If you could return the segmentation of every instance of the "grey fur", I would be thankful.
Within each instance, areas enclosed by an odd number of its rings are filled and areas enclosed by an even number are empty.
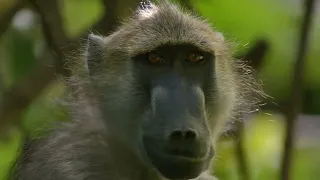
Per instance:
[[[227,120],[232,118],[236,113],[249,110],[255,101],[248,100],[248,96],[254,92],[260,94],[259,86],[255,83],[250,70],[242,64],[235,61],[230,54],[228,44],[220,33],[214,31],[206,21],[187,12],[183,12],[178,6],[173,5],[166,1],[162,1],[159,5],[151,4],[146,8],[138,9],[135,15],[127,21],[116,31],[106,38],[90,35],[85,56],[87,61],[86,69],[89,75],[74,76],[70,81],[70,85],[78,87],[76,94],[82,96],[77,101],[72,100],[70,105],[73,109],[72,114],[74,118],[72,122],[63,124],[51,131],[48,136],[30,141],[23,150],[20,158],[12,169],[11,180],[94,180],[166,180],[155,169],[149,166],[148,162],[141,163],[146,155],[140,152],[136,142],[140,132],[140,122],[135,115],[144,113],[138,105],[143,104],[144,94],[139,92],[139,82],[134,81],[130,58],[138,54],[149,51],[164,44],[180,44],[185,43],[192,44],[205,51],[214,53],[216,57],[215,71],[216,76],[217,92],[209,92],[215,100],[214,104],[207,105],[206,111],[212,136],[212,143],[215,143]],[[215,179],[205,171],[197,180],[211,180]],[[121,114],[116,110],[122,109]]]

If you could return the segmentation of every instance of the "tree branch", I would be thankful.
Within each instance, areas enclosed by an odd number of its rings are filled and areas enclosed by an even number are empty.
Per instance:
[[[40,57],[39,64],[34,67],[34,71],[32,71],[27,75],[17,82],[9,89],[3,92],[0,102],[0,134],[4,134],[3,130],[5,130],[8,125],[19,124],[23,110],[31,103],[44,88],[45,86],[55,78],[54,74],[56,69],[53,67],[54,61],[52,58],[53,57],[48,51],[44,57]]]
[[[108,33],[114,30],[114,28],[118,26],[119,22],[117,18],[118,15],[117,10],[118,6],[118,2],[113,0],[103,0],[104,7],[105,11],[105,13],[103,21],[105,23],[100,24],[97,24],[96,30],[100,33],[104,34],[107,33]]]
[[[70,73],[65,65],[66,64],[65,59],[65,54],[62,47],[67,44],[68,40],[68,39],[63,27],[63,23],[59,9],[59,7],[58,0],[29,0],[30,2],[41,17],[41,23],[43,32],[47,45],[54,51],[56,56],[55,65],[56,66],[59,73],[65,76],[70,76]]]
[[[297,52],[297,56],[296,63],[294,69],[295,70],[293,76],[292,89],[291,94],[287,108],[286,115],[287,124],[286,133],[286,137],[284,147],[281,178],[283,180],[287,180],[291,179],[290,176],[290,171],[292,163],[293,143],[295,135],[295,120],[301,110],[302,100],[303,84],[304,86],[303,78],[305,63],[304,63],[308,45],[308,39],[312,18],[314,4],[315,0],[305,0],[305,12],[301,28],[300,40],[299,45]]]
[[[36,65],[31,72],[17,82],[9,89],[2,94],[4,98],[0,99],[0,133],[10,125],[19,124],[20,117],[25,108],[27,107],[48,84],[56,78],[56,71],[68,77],[69,73],[64,71],[67,71],[65,64],[66,62],[66,56],[75,50],[79,49],[81,45],[79,42],[87,38],[88,30],[78,37],[72,40],[68,40],[62,25],[62,21],[59,12],[57,0],[30,0],[30,1],[41,17],[44,35],[50,49],[45,51],[38,59]],[[90,29],[98,32],[102,34],[107,34],[112,30],[112,25],[118,23],[116,16],[111,14],[116,12],[111,10],[116,6],[114,1],[104,1],[105,8],[108,8],[109,13],[106,13],[98,22],[93,25]]]

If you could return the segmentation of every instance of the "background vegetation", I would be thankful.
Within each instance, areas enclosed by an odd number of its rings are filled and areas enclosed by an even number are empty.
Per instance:
[[[10,164],[14,159],[26,133],[35,135],[49,122],[57,119],[68,120],[67,110],[58,105],[65,88],[59,76],[68,76],[69,72],[61,67],[66,64],[67,55],[72,56],[80,46],[89,30],[106,35],[116,26],[119,19],[128,16],[138,3],[138,0],[38,0],[0,0],[0,127],[3,131],[0,146],[0,179],[4,179]],[[235,56],[247,57],[250,52],[257,54],[256,59],[250,58],[258,70],[258,75],[263,83],[266,93],[272,97],[266,100],[260,112],[245,119],[242,143],[244,152],[241,156],[246,159],[246,164],[248,171],[247,179],[258,180],[280,179],[282,155],[284,147],[286,122],[285,118],[291,91],[295,64],[299,44],[301,25],[303,21],[304,9],[303,1],[295,0],[194,0],[192,1],[180,1],[208,19],[216,29],[222,32],[228,40],[234,44]],[[301,88],[303,97],[302,110],[296,122],[291,176],[292,180],[317,180],[320,176],[320,115],[320,14],[320,1],[316,0],[310,32]],[[239,133],[231,133],[231,135],[221,140],[216,158],[215,174],[222,180],[234,180],[241,179],[245,173],[239,159],[239,153],[237,145],[239,141]]]

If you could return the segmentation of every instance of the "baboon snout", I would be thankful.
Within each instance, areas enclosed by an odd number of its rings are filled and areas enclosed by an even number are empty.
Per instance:
[[[210,136],[208,128],[206,125],[204,101],[203,92],[197,87],[177,82],[169,87],[164,86],[158,87],[153,89],[152,98],[152,120],[150,120],[150,127],[156,127],[161,131],[156,133],[150,133],[163,140],[165,152],[171,155],[184,156],[194,158],[205,156]],[[150,128],[155,131],[155,128]]]
[[[214,154],[214,151],[210,139],[210,133],[205,113],[205,101],[203,91],[198,87],[192,84],[181,83],[178,80],[171,82],[176,79],[174,77],[169,79],[171,83],[154,88],[151,95],[151,115],[149,120],[144,128],[143,143],[146,153],[155,167],[159,170],[160,173],[169,179],[191,179],[197,177],[203,170],[207,169],[210,161]]]

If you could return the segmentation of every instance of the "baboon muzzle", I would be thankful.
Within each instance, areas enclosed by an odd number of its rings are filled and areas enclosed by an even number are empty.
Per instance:
[[[159,172],[165,177],[169,179],[192,179],[197,177],[204,171],[209,168],[209,164],[214,154],[213,148],[208,144],[193,140],[191,142],[187,142],[190,140],[164,140],[166,141],[157,140],[147,137],[143,137],[143,143],[144,147],[147,154],[152,163]]]
[[[172,179],[189,179],[197,177],[202,172],[209,167],[208,165],[214,153],[210,143],[210,137],[204,113],[205,113],[203,93],[195,87],[189,86],[183,86],[178,84],[170,87],[172,88],[154,88],[152,95],[152,109],[153,113],[150,122],[150,129],[143,135],[143,142],[146,152],[154,166],[167,178]]]

